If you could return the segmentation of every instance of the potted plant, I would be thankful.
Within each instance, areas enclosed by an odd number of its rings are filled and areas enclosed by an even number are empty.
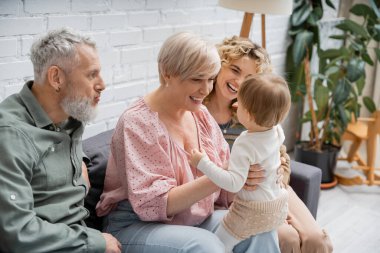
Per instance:
[[[289,82],[292,95],[295,101],[300,100],[302,105],[306,98],[308,109],[301,118],[301,124],[310,123],[309,141],[299,142],[295,148],[295,160],[311,164],[322,169],[322,184],[330,184],[334,179],[333,173],[340,148],[340,139],[352,117],[358,117],[361,105],[360,101],[365,81],[365,73],[364,69],[366,64],[373,65],[374,61],[368,54],[368,50],[375,50],[378,59],[380,55],[379,49],[368,48],[368,44],[373,39],[380,42],[380,14],[375,2],[370,0],[370,6],[359,4],[354,5],[349,11],[355,15],[363,17],[363,21],[358,23],[348,19],[344,19],[335,27],[340,30],[341,34],[333,35],[329,38],[345,41],[342,47],[324,50],[320,49],[319,36],[319,28],[315,17],[322,17],[321,1],[298,0],[291,18],[308,5],[309,10],[309,16],[304,23],[298,25],[291,21],[290,33],[293,37],[294,42],[291,48],[291,54],[287,63],[293,66],[293,74]],[[311,72],[310,62],[312,52],[316,52],[319,59],[319,69],[316,74]],[[374,102],[368,97],[364,99],[366,105]],[[328,6],[333,7],[330,1],[325,1]]]

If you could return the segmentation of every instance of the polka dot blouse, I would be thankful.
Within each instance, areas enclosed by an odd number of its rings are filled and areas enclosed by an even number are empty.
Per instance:
[[[111,151],[107,167],[104,190],[97,208],[97,215],[104,216],[116,207],[117,203],[123,200],[128,199],[139,218],[145,221],[159,221],[171,224],[194,225],[202,223],[214,210],[215,201],[218,205],[227,206],[227,194],[223,191],[219,191],[205,198],[173,217],[167,217],[166,212],[168,192],[171,188],[190,182],[203,174],[189,165],[185,150],[172,140],[165,126],[160,120],[157,113],[152,111],[141,97],[123,113],[118,122],[113,135],[111,145]],[[204,106],[200,110],[193,114],[198,128],[198,132],[201,145],[211,160],[220,167],[229,159],[229,148],[217,124]]]

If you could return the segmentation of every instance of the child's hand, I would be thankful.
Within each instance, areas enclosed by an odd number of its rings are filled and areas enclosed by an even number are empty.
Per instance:
[[[204,155],[207,155],[204,152],[202,153],[195,149],[192,149],[189,160],[189,162],[191,166],[196,168],[197,167],[199,162]]]

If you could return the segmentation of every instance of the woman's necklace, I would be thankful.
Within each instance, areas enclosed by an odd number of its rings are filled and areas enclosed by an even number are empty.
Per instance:
[[[228,121],[228,122],[223,124],[219,124],[219,126],[223,133],[226,134],[228,130],[231,126],[232,124],[232,120]]]

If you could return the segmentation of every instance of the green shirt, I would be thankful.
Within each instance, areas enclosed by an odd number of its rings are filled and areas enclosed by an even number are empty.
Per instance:
[[[55,127],[50,119],[38,102],[31,91],[33,82],[27,82],[19,94],[12,95],[0,103],[0,252],[36,252],[40,253],[45,252],[97,252],[101,253],[105,252],[105,240],[99,231],[83,226],[83,219],[87,217],[89,213],[83,206],[87,186],[81,174],[81,168],[83,155],[81,139],[84,127],[82,123],[70,118],[66,130]]]

